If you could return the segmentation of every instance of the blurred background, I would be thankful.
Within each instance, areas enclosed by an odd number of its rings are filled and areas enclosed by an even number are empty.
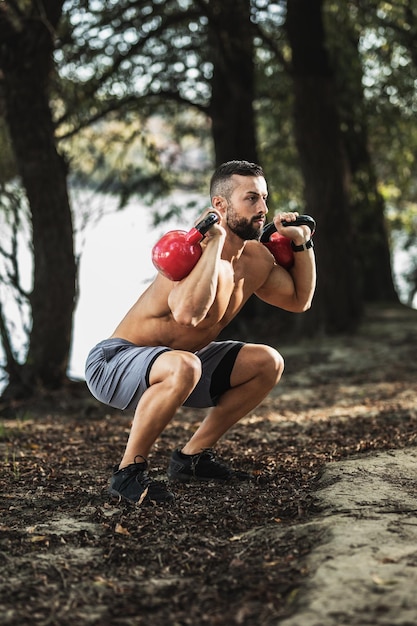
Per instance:
[[[369,305],[417,307],[417,199],[416,176],[417,132],[417,0],[333,2],[329,0],[215,0],[23,1],[0,2],[0,383],[3,401],[11,402],[65,386],[70,378],[81,378],[88,349],[108,335],[155,274],[150,249],[163,233],[173,228],[188,230],[209,201],[208,184],[214,167],[229,159],[244,159],[262,164],[268,180],[270,217],[277,211],[294,210],[314,216],[318,225],[315,241],[319,280],[312,309],[301,316],[290,315],[251,299],[227,332],[232,336],[275,343],[285,340],[356,332]]]

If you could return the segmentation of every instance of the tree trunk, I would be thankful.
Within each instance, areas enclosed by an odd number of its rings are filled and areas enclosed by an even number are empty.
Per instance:
[[[398,297],[394,285],[391,264],[391,258],[388,235],[385,220],[385,206],[384,201],[377,187],[377,181],[367,146],[366,129],[362,127],[360,136],[355,132],[356,147],[358,162],[350,151],[349,156],[352,169],[352,181],[357,193],[351,202],[357,254],[361,270],[361,277],[362,297],[365,302],[398,302]]]
[[[257,152],[256,129],[253,105],[254,97],[254,69],[253,32],[250,17],[250,0],[213,0],[208,6],[210,29],[209,40],[213,70],[211,85],[212,92],[209,112],[212,122],[212,134],[214,143],[216,166],[228,160],[241,159],[257,162],[258,157]]]
[[[240,159],[258,163],[255,114],[253,104],[255,97],[253,31],[250,18],[250,0],[215,0],[208,5],[210,59],[213,65],[213,74],[211,82],[211,99],[208,111],[211,119],[216,166],[230,160]],[[266,305],[255,297],[251,297],[227,330],[228,336],[234,334],[248,336],[248,328],[253,328],[253,318],[262,315]]]
[[[398,302],[398,297],[395,290],[391,268],[390,248],[385,219],[385,206],[384,201],[378,189],[377,180],[369,149],[368,132],[363,95],[363,70],[358,48],[359,43],[355,28],[349,25],[349,10],[346,8],[333,14],[332,29],[339,33],[343,33],[343,40],[338,39],[337,47],[334,52],[337,68],[347,68],[338,72],[337,79],[339,109],[341,113],[341,121],[344,129],[343,138],[352,175],[350,202],[358,258],[361,269],[363,300],[367,302]]]
[[[67,176],[66,165],[56,149],[52,116],[48,99],[48,83],[51,76],[54,29],[61,15],[62,2],[53,0],[31,4],[30,16],[14,15],[12,20],[5,10],[0,14],[0,35],[2,39],[2,49],[0,55],[7,122],[20,176],[27,195],[31,213],[34,262],[33,289],[30,298],[32,313],[32,325],[27,358],[21,370],[21,380],[9,379],[9,395],[26,395],[33,392],[36,387],[57,388],[65,381],[71,341],[72,320],[75,303],[76,262],[74,257],[72,219],[67,190]]]
[[[294,118],[295,134],[305,186],[306,212],[312,214],[317,220],[317,232],[314,239],[318,271],[318,283],[312,309],[299,320],[305,330],[312,329],[330,333],[350,331],[355,328],[361,317],[362,305],[360,295],[358,266],[355,259],[348,197],[350,174],[341,136],[333,77],[328,62],[322,19],[322,0],[288,0],[286,28],[292,52],[292,65],[294,88]]]

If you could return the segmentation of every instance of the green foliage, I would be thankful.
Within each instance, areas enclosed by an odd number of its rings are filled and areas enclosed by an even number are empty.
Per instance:
[[[103,0],[74,0],[65,3],[55,55],[57,69],[52,82],[52,102],[56,123],[57,139],[71,166],[72,179],[76,184],[119,194],[121,208],[135,193],[147,202],[177,187],[198,190],[204,189],[213,160],[209,121],[210,85],[213,70],[210,55],[210,27],[216,20],[217,3],[186,0],[155,0],[107,2]],[[366,4],[351,0],[344,3],[328,1],[324,3],[327,39],[340,95],[339,104],[343,128],[351,130],[350,142],[355,142],[355,127],[361,119],[367,122],[370,149],[384,198],[399,208],[416,199],[416,179],[417,129],[414,121],[416,108],[416,51],[414,18],[416,1],[383,2],[374,0]],[[285,2],[268,2],[252,0],[253,37],[256,49],[257,97],[254,106],[257,124],[260,159],[266,170],[272,193],[271,209],[301,209],[303,205],[303,186],[292,128],[292,87],[290,69],[291,57],[284,30]],[[13,175],[14,170],[4,129],[0,123],[0,171],[5,178]],[[351,193],[359,195],[364,191],[354,182]],[[355,53],[359,43],[360,57]]]
[[[105,120],[84,129],[72,138],[62,142],[72,166],[73,184],[120,196],[120,208],[124,207],[131,195],[138,194],[144,199],[151,199],[158,195],[163,195],[169,188],[167,177],[161,169],[155,144],[148,135],[140,119],[119,120],[114,114]]]
[[[112,3],[79,0],[64,4],[64,14],[56,56],[58,72],[54,86],[54,107],[58,138],[69,159],[76,183],[119,194],[121,208],[135,193],[148,203],[158,196],[167,195],[172,188],[199,189],[205,180],[201,170],[211,167],[210,129],[206,112],[209,96],[210,65],[207,61],[206,34],[207,17],[203,13],[204,4],[197,8],[193,2],[169,0],[165,2],[149,1],[134,3],[128,0]]]
[[[107,2],[103,0],[74,0],[65,3],[55,55],[57,71],[53,78],[53,101],[58,140],[68,156],[77,183],[120,193],[122,206],[134,192],[147,199],[165,193],[174,185],[195,188],[204,185],[212,160],[209,122],[210,84],[212,73],[210,54],[210,25],[215,23],[216,3],[187,0],[155,0]],[[366,119],[373,162],[385,193],[390,189],[395,193],[389,200],[402,204],[415,199],[417,131],[414,121],[417,104],[415,87],[416,73],[415,1],[384,2],[375,0],[365,4],[351,0],[344,3],[328,1],[324,3],[327,38],[339,87],[341,122],[352,130],[358,119]],[[260,159],[265,167],[271,184],[273,205],[282,208],[300,208],[303,203],[303,191],[292,127],[292,95],[289,48],[284,31],[285,2],[252,1],[253,36],[256,48],[257,98],[254,105],[257,122]],[[187,152],[187,137],[195,146],[199,139],[206,159],[199,158],[199,168],[190,167],[188,159],[173,164],[172,155]],[[147,121],[156,117],[164,127],[165,145],[161,146],[161,132],[156,134]],[[200,122],[190,119],[192,109],[201,111]],[[6,151],[1,150],[2,160],[11,163]],[[0,147],[5,145],[0,124]],[[360,57],[353,52],[359,42]]]
[[[64,105],[64,110],[57,121],[70,123],[74,129],[90,121],[92,105],[96,116],[105,115],[113,109],[137,110],[138,106],[149,115],[154,107],[162,101],[174,101],[191,104],[198,107],[206,107],[209,96],[208,82],[211,68],[207,62],[204,41],[207,20],[202,12],[203,4],[197,9],[192,2],[169,0],[165,2],[151,1],[136,3],[125,0],[116,3],[94,2],[94,9],[89,2],[78,0],[64,5],[65,17],[61,34],[61,45],[56,55],[61,77],[65,79],[62,101]]]
[[[415,183],[417,172],[417,127],[415,121],[417,109],[417,93],[415,87],[417,79],[417,57],[416,34],[417,4],[415,0],[410,1],[400,0],[396,2],[372,2],[370,12],[368,7],[359,13],[362,26],[362,33],[360,47],[364,76],[363,80],[366,111],[369,128],[370,147],[378,176],[386,199],[389,204],[395,203],[397,209],[406,208],[408,203],[417,201],[417,187]]]
[[[409,203],[400,208],[390,205],[387,212],[387,216],[391,227],[391,229],[402,232],[407,236],[406,246],[409,247],[414,246],[417,238],[417,203]]]
[[[115,113],[104,120],[84,129],[75,135],[61,142],[71,166],[73,184],[80,187],[91,188],[104,193],[110,193],[119,196],[119,208],[123,208],[132,196],[138,196],[143,202],[152,203],[156,198],[167,196],[173,188],[190,189],[194,191],[206,189],[206,174],[209,150],[203,147],[209,142],[209,130],[206,118],[194,111],[175,111],[171,105],[169,115],[157,112],[146,120],[135,113],[130,113],[122,120]]]

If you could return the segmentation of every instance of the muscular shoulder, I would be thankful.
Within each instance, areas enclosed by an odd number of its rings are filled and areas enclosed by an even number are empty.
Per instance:
[[[250,263],[256,263],[256,267],[257,267],[263,271],[270,272],[275,264],[274,258],[267,248],[264,245],[257,241],[248,241],[245,246],[244,252],[247,259]],[[254,269],[253,265],[251,269]]]
[[[245,245],[244,251],[241,258],[241,270],[236,273],[244,279],[246,287],[254,292],[267,280],[269,275],[275,266],[274,259],[270,252],[259,241],[248,241]]]

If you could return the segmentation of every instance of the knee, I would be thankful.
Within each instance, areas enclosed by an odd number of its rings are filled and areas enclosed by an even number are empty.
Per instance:
[[[258,345],[256,348],[257,355],[256,356],[256,364],[259,374],[264,380],[268,384],[272,387],[279,382],[284,370],[284,360],[282,356],[278,351],[271,347],[266,345]]]
[[[173,351],[166,353],[169,358],[168,377],[171,384],[174,389],[191,392],[197,384],[201,377],[202,371],[201,361],[197,356],[189,352],[177,351]]]
[[[265,346],[266,350],[266,356],[265,354],[266,362],[266,369],[270,370],[273,383],[274,384],[278,383],[283,373],[284,369],[284,360],[281,354],[276,350],[268,346]]]

